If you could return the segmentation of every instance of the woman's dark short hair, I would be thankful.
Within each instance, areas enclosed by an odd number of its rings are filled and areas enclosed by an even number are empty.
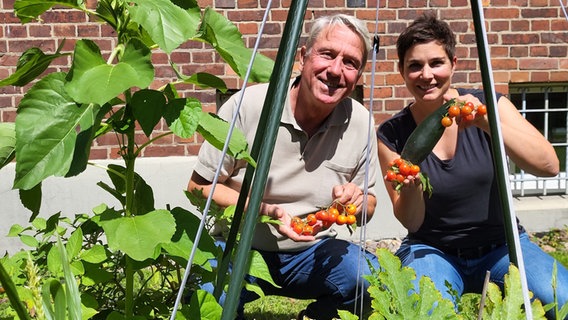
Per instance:
[[[447,55],[452,62],[455,55],[455,49],[456,43],[455,36],[449,25],[445,22],[436,18],[435,12],[427,12],[416,19],[401,33],[397,40],[396,44],[399,61],[399,66],[403,66],[405,54],[413,45],[427,43],[435,41],[443,45]]]

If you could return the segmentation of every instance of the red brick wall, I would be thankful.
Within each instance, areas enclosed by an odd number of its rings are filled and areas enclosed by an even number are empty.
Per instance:
[[[338,12],[352,14],[367,22],[369,30],[374,33],[376,29],[380,39],[380,49],[377,56],[373,105],[377,123],[390,116],[409,102],[409,96],[397,70],[397,58],[394,44],[400,31],[419,14],[426,10],[437,10],[440,17],[449,23],[458,36],[458,65],[454,80],[455,85],[480,87],[481,79],[470,2],[463,0],[437,0],[427,1],[401,0],[381,1],[376,25],[377,0],[314,0],[309,2],[305,19]],[[485,7],[486,30],[492,60],[493,76],[498,91],[508,94],[508,84],[512,82],[568,81],[568,22],[557,0],[491,0]],[[90,20],[84,13],[59,9],[49,11],[41,17],[43,21],[22,25],[13,13],[13,0],[0,0],[0,80],[14,72],[17,60],[23,51],[32,46],[37,46],[47,53],[53,53],[65,38],[64,51],[72,51],[75,41],[82,38],[93,39],[106,54],[116,43],[113,31],[106,26]],[[194,42],[183,45],[171,54],[171,59],[182,68],[183,73],[208,72],[221,76],[230,88],[240,88],[242,83],[208,46],[201,43]],[[268,0],[201,0],[199,5],[214,7],[240,28],[248,47],[253,48]],[[261,43],[261,52],[275,59],[291,0],[273,1]],[[201,138],[179,139],[170,135],[145,149],[143,156],[194,155],[199,149]],[[0,88],[0,122],[14,121],[17,105],[26,89],[8,86]],[[93,147],[92,159],[117,158],[115,139],[110,135],[98,140]],[[156,87],[173,79],[174,75],[169,66],[167,55],[157,52],[152,56],[156,69]],[[215,91],[201,90],[187,84],[180,91],[201,100],[206,110],[215,111]],[[369,104],[371,76],[372,76],[370,60],[360,83],[364,86],[365,102]],[[71,57],[56,59],[50,70],[67,71]],[[168,130],[164,123],[158,125],[155,135]],[[96,0],[88,0],[88,8],[95,8]],[[143,143],[147,138],[140,132],[138,142]]]

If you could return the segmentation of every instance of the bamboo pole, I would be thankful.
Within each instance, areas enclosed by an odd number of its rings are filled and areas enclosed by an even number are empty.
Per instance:
[[[472,11],[481,72],[484,91],[488,113],[491,135],[491,146],[493,151],[495,172],[496,171],[499,192],[504,215],[505,229],[510,261],[519,268],[525,306],[526,318],[532,320],[532,314],[529,294],[519,237],[517,223],[514,210],[511,203],[512,195],[508,177],[508,166],[501,131],[492,71],[490,56],[488,49],[482,5],[479,0],[472,0]]]
[[[257,218],[263,196],[283,108],[287,94],[293,65],[295,58],[308,1],[304,0],[292,1],[289,11],[268,89],[267,97],[264,103],[259,124],[251,152],[251,156],[256,159],[258,153],[258,158],[256,171],[249,165],[244,176],[253,177],[248,208],[236,253],[227,296],[222,316],[222,320],[231,320],[235,318],[244,277],[248,267],[248,259]],[[241,191],[236,211],[241,218],[244,206],[244,200],[248,194],[248,181],[247,186]]]

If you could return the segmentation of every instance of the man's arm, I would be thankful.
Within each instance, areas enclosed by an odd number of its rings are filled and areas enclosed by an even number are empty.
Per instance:
[[[299,235],[292,230],[291,225],[291,216],[279,207],[276,205],[267,204],[263,202],[260,207],[260,214],[266,215],[276,220],[279,220],[281,224],[275,226],[279,233],[295,241],[311,241],[315,240],[315,237],[310,235]],[[215,187],[213,198],[212,196],[213,201],[222,207],[226,207],[237,204],[239,192],[219,182]],[[202,190],[204,196],[208,197],[212,190],[212,182],[207,180],[194,171],[188,184],[188,191],[191,191],[195,189]],[[245,211],[247,210],[248,204],[248,198],[245,207]]]

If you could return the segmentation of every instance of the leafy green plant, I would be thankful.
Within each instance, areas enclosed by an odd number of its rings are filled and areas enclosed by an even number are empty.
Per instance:
[[[372,274],[365,278],[372,284],[368,289],[372,299],[371,304],[373,311],[369,316],[368,320],[392,319],[478,319],[481,298],[480,294],[465,294],[458,301],[457,307],[449,300],[442,297],[441,293],[436,289],[431,279],[423,276],[419,281],[418,288],[415,288],[416,273],[411,267],[402,267],[400,260],[386,248],[379,248],[376,253],[381,266],[381,270],[373,270]],[[505,278],[505,285],[503,293],[497,284],[489,282],[487,289],[487,299],[481,311],[482,319],[492,320],[507,319],[526,319],[519,271],[512,263]],[[533,319],[545,319],[545,309],[538,299],[534,299],[531,305]],[[344,320],[358,319],[356,316],[347,311],[342,311],[338,314]]]
[[[81,0],[15,0],[14,5],[15,15],[24,23],[31,22],[56,5],[79,10],[110,26],[116,33],[115,45],[106,59],[95,41],[88,39],[77,40],[72,53],[61,51],[62,45],[52,55],[35,48],[27,49],[19,59],[14,73],[0,82],[0,86],[32,84],[19,104],[15,126],[5,125],[0,126],[0,169],[16,157],[14,188],[19,190],[23,205],[31,211],[30,226],[13,226],[9,235],[17,236],[28,246],[32,261],[41,277],[51,279],[72,272],[79,280],[78,290],[66,291],[65,299],[80,299],[83,308],[97,309],[94,319],[110,319],[165,318],[171,311],[173,300],[181,282],[182,269],[193,246],[200,220],[197,214],[181,208],[155,208],[152,189],[135,170],[136,160],[144,149],[158,139],[171,134],[185,139],[197,133],[218,148],[224,145],[230,125],[213,114],[202,111],[200,100],[179,95],[177,86],[184,83],[226,92],[224,81],[214,75],[203,73],[183,75],[174,63],[170,63],[178,79],[153,90],[154,80],[153,52],[157,50],[170,54],[186,41],[202,42],[211,46],[239,76],[244,77],[253,53],[244,46],[241,35],[232,23],[209,7],[202,10],[194,0],[99,0],[95,11],[89,10]],[[71,177],[82,173],[88,165],[93,140],[108,134],[116,137],[123,165],[112,164],[105,168],[111,183],[99,182],[99,186],[119,200],[120,208],[111,208],[104,204],[94,208],[91,215],[78,214],[72,219],[55,214],[46,219],[39,217],[42,181],[51,176]],[[220,252],[209,235],[205,233],[199,241],[190,285],[214,279],[216,273],[207,260],[220,256]],[[8,271],[24,301],[34,295],[24,287],[23,254],[3,257],[3,263],[12,266]],[[233,133],[228,146],[229,155],[256,164],[247,152],[248,146],[243,135],[238,130]],[[268,80],[273,66],[273,61],[259,54],[255,59],[249,81],[264,82]],[[72,55],[72,62],[67,72],[46,72],[51,61],[64,55]],[[44,300],[59,301],[61,288],[51,280],[43,294]],[[154,127],[163,120],[171,131],[154,135]],[[65,247],[64,253],[57,249],[56,241],[60,238]],[[137,126],[144,133],[145,141],[136,136]],[[265,270],[256,275],[270,279]]]
[[[415,290],[413,281],[416,277],[414,270],[408,267],[401,267],[401,263],[399,259],[387,249],[382,248],[377,250],[377,255],[380,262],[381,270],[366,278],[371,284],[369,291],[372,298],[372,307],[374,311],[369,319],[398,319],[402,316],[406,319],[458,319],[453,303],[447,299],[443,299],[440,292],[436,289],[430,278],[426,277],[422,277],[419,281],[419,293]]]

